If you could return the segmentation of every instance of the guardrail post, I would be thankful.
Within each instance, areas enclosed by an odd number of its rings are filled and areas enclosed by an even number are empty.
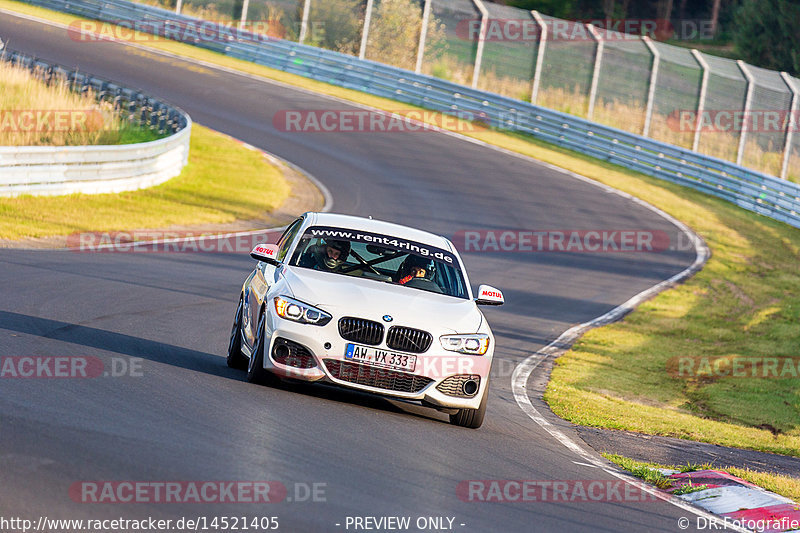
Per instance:
[[[642,135],[649,138],[649,133],[654,105],[654,96],[660,62],[660,53],[648,36],[643,36],[642,39],[644,43],[650,51],[653,56],[653,61],[651,67],[647,100],[645,120]]]
[[[480,72],[487,28],[489,14],[488,11],[483,4],[482,0],[473,0],[473,2],[481,13],[481,23],[478,43],[471,86],[473,89],[477,88]]]
[[[372,10],[373,8],[374,0],[367,0],[365,18],[362,32],[362,36],[358,58],[360,59],[364,59],[366,50],[367,43],[371,21]]]
[[[308,22],[310,11],[310,4],[311,0],[305,0],[304,2],[302,18],[301,23],[300,33],[298,39],[298,43],[302,44],[305,40],[307,34],[308,26]]]
[[[742,60],[737,60],[736,62],[739,68],[747,80],[747,87],[743,111],[744,119],[742,122],[742,128],[739,141],[736,164],[741,166],[742,162],[746,141],[750,108],[752,99],[753,87],[754,83],[753,78],[746,65]]]
[[[536,105],[540,84],[543,61],[544,61],[545,50],[548,34],[547,26],[538,11],[534,10],[531,13],[540,29],[540,32],[537,49],[537,55],[536,64],[534,72],[534,76],[532,82],[531,103]]]
[[[798,104],[800,100],[800,94],[791,82],[789,76],[786,72],[781,72],[780,74],[784,82],[792,93],[792,97],[791,101],[789,114],[786,125],[787,128],[785,140],[782,167],[780,177],[785,180],[788,175],[788,168],[792,145],[793,134],[798,125],[796,113],[797,115]]]
[[[183,0],[177,0],[176,5],[175,13],[180,16],[182,9]]]
[[[421,74],[422,65],[424,58],[424,53],[427,36],[428,26],[430,17],[431,5],[432,0],[425,0],[424,3],[422,21],[422,25],[420,33],[415,69],[416,74]]]
[[[597,46],[593,72],[589,96],[589,102],[587,114],[587,119],[592,120],[596,99],[598,82],[604,46],[604,41],[592,24],[586,24],[587,28],[597,42]]]
[[[249,0],[244,0],[240,19],[239,24],[239,30],[244,31],[249,9]]]
[[[702,72],[701,77],[701,83],[696,115],[695,127],[692,150],[698,153],[700,139],[702,120],[702,116],[705,110],[705,102],[706,98],[709,72],[709,66],[698,50],[692,48],[691,52],[700,67]]]

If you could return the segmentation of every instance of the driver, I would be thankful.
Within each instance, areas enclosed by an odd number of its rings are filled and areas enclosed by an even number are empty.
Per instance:
[[[347,241],[327,239],[314,247],[307,259],[301,266],[303,266],[325,271],[334,271],[340,268],[345,262],[350,252],[350,243]]]
[[[397,272],[398,280],[398,284],[405,285],[413,280],[424,281],[432,281],[435,270],[433,261],[420,256],[412,255],[408,255],[403,261]]]

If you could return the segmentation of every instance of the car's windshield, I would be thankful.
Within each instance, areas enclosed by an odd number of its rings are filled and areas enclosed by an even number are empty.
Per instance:
[[[468,298],[465,281],[459,264],[454,254],[439,248],[391,236],[354,230],[344,230],[340,228],[312,227],[305,232],[295,249],[290,265],[343,275],[354,276],[460,298]]]

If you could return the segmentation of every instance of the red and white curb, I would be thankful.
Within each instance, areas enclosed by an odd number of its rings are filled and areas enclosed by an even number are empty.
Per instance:
[[[706,486],[705,489],[675,496],[718,516],[724,523],[738,526],[747,530],[769,533],[790,531],[800,529],[800,505],[789,499],[766,490],[725,472],[714,470],[706,470],[683,473],[661,470],[674,484],[666,491],[671,493],[685,486]]]

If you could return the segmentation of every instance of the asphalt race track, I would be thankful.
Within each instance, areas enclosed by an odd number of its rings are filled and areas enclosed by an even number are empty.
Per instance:
[[[246,383],[244,373],[227,369],[224,357],[238,290],[254,262],[246,254],[90,253],[0,250],[0,356],[94,356],[103,360],[106,369],[141,360],[139,371],[124,376],[89,379],[0,379],[0,516],[64,518],[278,516],[281,531],[355,531],[347,517],[409,516],[453,518],[453,531],[678,531],[678,518],[689,513],[664,502],[604,501],[462,502],[455,489],[464,480],[615,480],[607,474],[586,464],[535,424],[517,405],[510,390],[514,365],[573,325],[605,313],[637,293],[685,269],[694,259],[694,250],[651,253],[464,253],[473,286],[486,282],[504,290],[507,305],[484,310],[499,341],[486,423],[478,431],[452,427],[443,414],[410,405],[326,387],[259,387]],[[349,109],[348,104],[111,43],[78,43],[65,30],[0,13],[0,35],[10,47],[134,86],[181,106],[198,122],[285,158],[313,174],[331,190],[334,212],[369,215],[451,236],[462,230],[663,230],[677,243],[679,230],[656,214],[619,196],[532,162],[436,132],[378,133],[302,133],[277,131],[272,124],[276,111],[298,109]],[[82,503],[73,486],[86,481],[207,481],[278,481],[288,488],[287,499],[273,504],[124,503]],[[311,485],[317,484],[317,498],[307,496]]]

